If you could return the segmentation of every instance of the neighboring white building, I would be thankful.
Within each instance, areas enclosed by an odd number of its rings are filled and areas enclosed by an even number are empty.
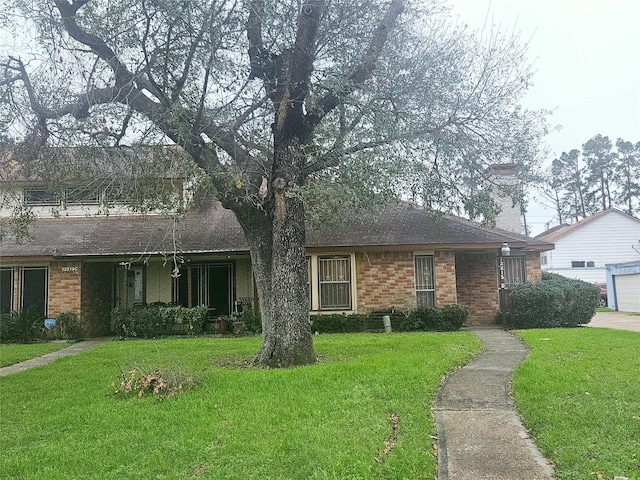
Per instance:
[[[540,234],[536,238],[555,245],[555,249],[541,253],[541,265],[543,270],[559,274],[571,278],[575,278],[590,282],[607,282],[607,273],[605,265],[636,261],[640,259],[640,220],[614,208],[594,214],[572,225],[560,225]]]

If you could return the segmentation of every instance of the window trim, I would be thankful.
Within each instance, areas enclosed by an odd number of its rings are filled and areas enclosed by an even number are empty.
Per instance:
[[[15,288],[15,277],[16,273],[14,267],[0,267],[0,272],[8,272],[8,305],[5,305],[5,311],[0,310],[0,314],[9,313],[14,310]],[[8,310],[6,307],[8,306]],[[1,286],[4,287],[4,285]]]
[[[353,260],[350,255],[322,255],[317,257],[316,262],[317,262],[318,296],[318,309],[321,311],[351,311],[353,307],[353,295],[352,266]],[[322,304],[322,287],[325,285],[347,285],[348,301],[348,305],[341,305],[327,306]],[[342,280],[322,280],[321,275],[321,262],[327,260],[346,260],[346,279]]]
[[[49,304],[48,304],[50,272],[49,266],[39,266],[26,266],[20,267],[19,274],[19,296],[18,300],[19,304],[19,309],[21,310],[25,308],[24,304],[25,282],[25,271],[31,271],[42,270],[44,274],[44,304],[43,302],[44,317],[46,318],[48,315]]]
[[[435,262],[435,256],[432,254],[422,254],[414,253],[414,292],[416,304],[416,307],[437,306],[436,285]],[[418,259],[430,259],[430,279],[432,288],[419,288],[418,281]],[[419,298],[419,293],[428,293],[432,301],[426,303],[432,303],[432,305],[420,305]]]
[[[309,269],[310,284],[309,288],[310,292],[310,300],[309,309],[310,313],[319,314],[344,313],[349,313],[357,311],[358,300],[356,256],[355,252],[327,252],[324,251],[316,253],[307,253],[307,265]],[[319,258],[325,258],[328,257],[348,257],[349,261],[350,287],[349,291],[350,295],[350,307],[337,309],[324,309],[320,308],[319,263]]]
[[[23,201],[24,205],[31,206],[55,206],[60,205],[60,195],[47,189],[46,187],[42,186],[28,186],[23,188]],[[45,195],[42,196],[47,198],[41,199],[32,199],[28,198],[30,193],[34,192],[38,192]]]

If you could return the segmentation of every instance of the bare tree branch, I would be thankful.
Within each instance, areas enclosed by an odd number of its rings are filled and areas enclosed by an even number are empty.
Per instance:
[[[340,88],[328,92],[323,98],[319,100],[317,106],[306,117],[308,128],[312,129],[320,123],[326,114],[338,106],[342,99],[350,94],[363,85],[365,81],[371,78],[377,61],[388,38],[389,33],[394,26],[398,18],[404,9],[404,0],[393,0],[382,22],[374,31],[360,63],[347,76],[344,82]]]

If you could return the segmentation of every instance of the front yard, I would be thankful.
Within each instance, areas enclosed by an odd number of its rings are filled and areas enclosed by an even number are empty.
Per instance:
[[[247,367],[247,362],[258,347],[260,338],[195,338],[110,342],[81,355],[61,359],[47,366],[0,378],[0,478],[38,479],[77,478],[327,479],[434,478],[435,469],[431,402],[444,373],[472,358],[480,345],[473,336],[463,333],[321,335],[315,338],[316,351],[322,359],[318,365],[287,370],[262,370]],[[531,348],[531,355],[514,373],[513,388],[518,409],[544,455],[555,463],[558,480],[613,480],[614,476],[640,480],[640,333],[587,328],[518,331]],[[134,392],[114,394],[120,385],[119,373],[136,366],[147,372],[166,367],[174,380],[193,378],[193,388],[161,401],[148,392],[139,399]]]
[[[473,336],[462,333],[440,334],[389,334],[321,335],[315,338],[316,352],[322,357],[319,365],[286,370],[265,370],[246,368],[246,361],[257,351],[260,339],[256,337],[220,339],[200,338],[110,342],[78,356],[63,358],[49,365],[0,378],[0,445],[0,477],[27,479],[86,478],[257,479],[433,478],[435,470],[431,402],[444,373],[470,359],[481,345]],[[194,387],[182,394],[160,401],[147,393],[139,400],[135,394],[114,394],[118,374],[136,365],[148,370],[172,367],[173,376],[194,377]]]
[[[564,480],[612,479],[617,476],[634,480],[640,480],[640,333],[596,328],[522,330],[518,334],[531,348],[531,356],[514,372],[513,387],[517,407],[543,454],[556,463],[557,478]]]

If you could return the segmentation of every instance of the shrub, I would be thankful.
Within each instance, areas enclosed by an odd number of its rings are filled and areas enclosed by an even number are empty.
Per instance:
[[[366,331],[366,316],[359,314],[352,314],[348,315],[335,313],[336,314],[311,315],[310,318],[312,331],[320,333],[349,333],[362,332]]]
[[[535,328],[568,327],[578,326],[589,322],[595,313],[599,298],[599,290],[597,286],[580,280],[570,279],[553,273],[543,272],[542,282],[521,285],[509,291],[509,306],[508,311],[503,313],[500,318],[509,328]]]
[[[420,331],[424,330],[431,331],[454,331],[460,329],[467,319],[471,311],[468,306],[460,304],[453,304],[440,307],[421,307],[409,312],[405,320],[398,325],[398,330],[407,331]]]
[[[231,317],[230,328],[237,334],[249,333],[258,334],[262,332],[262,327],[261,316],[259,312],[255,312],[252,308],[253,307],[246,305],[241,312],[232,314]],[[237,325],[241,325],[241,328],[236,331]]]
[[[179,306],[166,307],[160,306],[150,306],[148,307],[118,307],[111,311],[111,329],[113,334],[120,338],[134,337],[145,338],[153,338],[176,333],[185,333],[191,335],[202,333],[209,309],[203,306],[195,307],[190,309]]]
[[[79,339],[82,337],[82,330],[79,324],[77,315],[72,312],[62,312],[56,316],[55,324],[52,328],[43,330],[43,336],[47,339],[58,339],[62,340]]]
[[[0,317],[0,340],[4,343],[30,343],[40,338],[44,324],[44,316],[33,311],[27,308],[5,314]]]

